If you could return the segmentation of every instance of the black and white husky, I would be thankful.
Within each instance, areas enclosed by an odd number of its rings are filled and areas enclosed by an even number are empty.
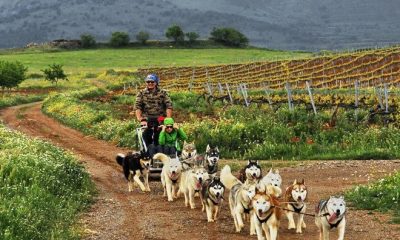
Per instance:
[[[247,214],[249,215],[252,210],[252,199],[256,193],[256,184],[243,183],[236,178],[231,172],[231,169],[229,165],[226,165],[221,171],[221,179],[222,183],[226,186],[226,188],[230,190],[229,199],[229,205],[232,216],[234,220],[235,228],[236,232],[240,232],[244,226],[243,216]],[[255,230],[251,223],[251,227],[255,235]]]
[[[130,193],[133,189],[133,183],[137,183],[140,188],[143,192],[150,192],[149,184],[148,180],[149,170],[151,159],[148,154],[144,152],[140,152],[134,153],[131,152],[126,155],[119,153],[116,158],[117,163],[122,166],[124,175],[128,182],[128,190]],[[143,176],[144,184],[140,181],[140,176]]]
[[[201,193],[202,211],[206,210],[207,218],[208,222],[213,222],[217,220],[218,215],[221,204],[225,190],[225,186],[221,182],[219,177],[214,177],[213,179],[209,179],[204,182],[202,186]]]
[[[338,197],[332,196],[327,200],[321,200],[316,207],[316,213],[315,222],[320,232],[320,240],[329,240],[329,231],[333,228],[338,228],[338,240],[343,240],[344,238],[346,221],[345,217],[346,209],[346,204],[343,196]]]
[[[210,147],[210,145],[207,145],[206,151],[205,154],[205,167],[211,179],[215,176],[218,170],[218,162],[220,158],[220,153],[218,147]]]
[[[239,180],[243,183],[252,184],[256,184],[261,180],[262,176],[262,170],[257,160],[249,160],[247,165],[242,169],[240,170],[239,175]]]

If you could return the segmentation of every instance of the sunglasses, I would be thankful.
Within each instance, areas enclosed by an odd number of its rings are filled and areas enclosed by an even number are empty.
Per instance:
[[[173,126],[166,126],[167,130],[169,128],[173,128]]]
[[[146,81],[147,84],[154,84],[156,82],[154,81]]]

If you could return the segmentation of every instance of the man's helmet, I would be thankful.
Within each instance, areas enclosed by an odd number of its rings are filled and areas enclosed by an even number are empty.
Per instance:
[[[145,79],[146,83],[148,81],[152,81],[156,82],[157,85],[159,83],[159,79],[157,75],[155,74],[149,74]]]

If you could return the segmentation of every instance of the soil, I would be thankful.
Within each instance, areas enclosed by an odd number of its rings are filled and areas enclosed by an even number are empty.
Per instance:
[[[198,198],[196,199],[197,209],[192,210],[184,206],[184,202],[182,198],[170,203],[162,195],[163,191],[159,181],[150,182],[151,193],[141,193],[137,188],[129,194],[127,183],[123,176],[121,167],[115,161],[116,153],[125,152],[129,149],[119,148],[110,143],[86,136],[79,132],[65,126],[41,113],[41,103],[34,103],[5,109],[0,112],[2,119],[7,126],[32,136],[47,140],[65,149],[72,151],[86,167],[98,189],[96,201],[89,210],[80,217],[79,227],[84,233],[83,239],[235,239],[257,239],[249,236],[249,224],[247,223],[243,232],[235,234],[233,220],[230,215],[227,201],[224,202],[219,219],[214,223],[207,223],[205,213],[201,212]],[[300,179],[304,178],[309,190],[309,205],[306,213],[314,213],[314,207],[320,199],[324,199],[333,194],[339,194],[357,184],[364,184],[383,177],[400,169],[400,160],[384,161],[369,160],[367,161],[312,161],[304,162],[294,167],[284,167],[279,169],[283,179],[283,186],[288,186],[295,178]],[[391,218],[389,214],[357,210],[348,206],[346,234],[345,239],[367,239],[371,240],[386,239],[400,239],[400,226],[390,223]],[[279,235],[279,240],[294,239],[318,239],[318,232],[312,217],[304,216],[307,227],[302,234],[297,234],[292,230],[287,230],[287,218],[282,217]],[[338,237],[336,231],[331,230],[331,239]]]

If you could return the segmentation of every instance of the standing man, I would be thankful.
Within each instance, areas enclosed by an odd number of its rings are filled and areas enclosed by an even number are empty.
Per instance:
[[[143,137],[146,144],[148,148],[151,158],[155,153],[160,151],[158,142],[160,130],[160,124],[162,124],[164,117],[172,117],[172,102],[166,91],[163,89],[159,88],[159,79],[157,75],[153,74],[149,74],[145,79],[146,84],[146,88],[142,90],[137,94],[135,106],[135,112],[137,120],[140,122],[142,127],[147,127],[143,133]]]

